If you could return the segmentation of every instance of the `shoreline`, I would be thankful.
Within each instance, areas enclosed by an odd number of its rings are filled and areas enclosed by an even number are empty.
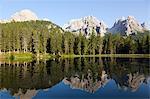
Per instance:
[[[74,57],[72,58],[77,57],[114,57],[127,58],[150,58],[150,54],[99,54],[95,55],[61,55],[61,57],[65,58],[69,58]]]
[[[4,53],[6,54],[2,53],[0,55],[0,60],[7,60],[5,59],[10,60],[27,60],[40,59],[44,59],[59,58],[71,58],[86,57],[108,57],[123,58],[150,58],[150,54],[105,54],[89,55],[76,55],[72,54],[64,55],[66,54],[61,55],[57,55],[47,54],[49,53],[43,54],[41,53],[37,56],[36,54],[30,53]]]

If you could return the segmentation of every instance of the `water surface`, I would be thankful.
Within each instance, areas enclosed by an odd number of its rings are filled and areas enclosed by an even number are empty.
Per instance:
[[[26,62],[22,62],[0,61],[0,99],[13,99],[17,98],[22,99],[66,99],[85,99],[83,98],[90,99],[145,99],[149,99],[150,87],[149,61],[149,59],[145,58],[95,58],[85,58],[63,59],[55,59],[39,61]]]

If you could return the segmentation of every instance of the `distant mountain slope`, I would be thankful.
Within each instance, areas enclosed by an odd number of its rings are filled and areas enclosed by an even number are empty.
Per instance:
[[[0,23],[5,24],[6,23],[10,23],[10,25],[13,25],[22,24],[20,23],[25,24],[27,23],[28,24],[23,26],[27,27],[25,26],[32,24],[36,25],[37,24],[38,26],[39,23],[43,25],[43,27],[47,27],[48,29],[55,28],[60,29],[62,31],[64,30],[59,26],[54,23],[53,23],[47,19],[39,19],[37,15],[35,13],[28,9],[24,9],[24,10],[19,11],[15,13],[12,15],[11,15],[10,19],[8,19],[0,20]],[[16,24],[14,24],[15,21]],[[34,28],[33,26],[32,28]],[[27,21],[29,22],[26,22]]]

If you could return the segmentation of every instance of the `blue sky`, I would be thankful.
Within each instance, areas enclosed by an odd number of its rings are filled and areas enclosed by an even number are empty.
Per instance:
[[[96,17],[100,20],[102,20],[110,27],[112,26],[116,19],[120,18],[123,16],[128,17],[126,16],[131,15],[135,17],[139,22],[144,22],[142,21],[148,22],[150,19],[150,0],[0,0],[0,19],[6,19],[10,18],[10,16],[16,12],[21,10],[24,9],[29,9],[36,13],[39,18],[47,18],[51,20],[53,22],[61,26],[63,26],[63,24],[68,22],[70,20],[76,18],[80,18],[82,17],[91,15]]]

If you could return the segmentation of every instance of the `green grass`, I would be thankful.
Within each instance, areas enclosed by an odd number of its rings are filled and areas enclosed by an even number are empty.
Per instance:
[[[119,57],[122,58],[120,57],[124,58],[122,57],[127,58],[150,58],[150,54],[99,54],[97,55],[61,55],[62,58],[68,58],[81,57]]]
[[[24,53],[20,52],[22,53],[16,53],[12,52],[10,53],[5,53],[4,55],[4,53],[0,55],[0,59],[14,60],[31,60],[33,58],[33,54],[31,53]]]
[[[35,54],[34,56],[35,58],[44,59],[54,58],[55,56],[56,55],[48,54],[49,53],[44,54],[40,53],[38,58]]]
[[[39,60],[45,59],[56,58],[56,56],[49,54],[48,53],[44,54],[40,53],[38,57],[36,57],[38,56],[32,53],[27,52],[25,53],[21,52],[17,53],[16,52],[12,52],[10,53],[4,53],[0,54],[0,60],[7,60],[20,61],[30,61],[36,59],[41,59]]]
[[[64,54],[59,56],[46,53],[47,54],[44,54],[40,53],[38,57],[34,54],[30,53],[22,53],[24,52],[16,53],[12,52],[10,53],[0,54],[0,60],[5,60],[20,61],[31,61],[35,59],[46,60],[44,59],[57,58],[59,57],[64,58],[69,58],[84,57],[113,57],[128,58],[150,58],[150,54],[108,54],[92,55],[76,55],[72,54],[66,55]]]

